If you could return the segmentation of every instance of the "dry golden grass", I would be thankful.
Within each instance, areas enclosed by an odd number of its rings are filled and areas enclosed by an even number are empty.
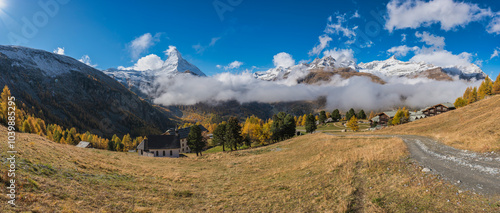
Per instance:
[[[436,116],[416,121],[411,123],[383,129],[374,133],[389,134],[412,134],[429,136],[435,138],[448,145],[461,149],[465,149],[479,152],[496,151],[500,151],[500,94],[456,110],[452,111]]]
[[[50,142],[36,135],[20,134],[17,142],[20,156],[18,179],[22,184],[21,198],[16,209],[0,204],[0,212],[19,211],[50,212],[202,212],[339,212],[354,211],[377,212],[425,211],[430,212],[476,212],[484,209],[491,212],[499,210],[498,198],[486,198],[469,193],[459,193],[456,187],[424,173],[408,160],[405,145],[399,138],[338,137],[321,134],[306,135],[270,146],[236,152],[207,154],[199,158],[192,155],[180,159],[139,157],[134,153],[121,153],[79,148]],[[5,187],[1,187],[0,202],[6,203]],[[6,133],[5,127],[0,127],[0,137],[4,137]],[[2,175],[7,165],[2,163]],[[7,154],[2,149],[2,159]],[[2,182],[7,178],[3,174]]]

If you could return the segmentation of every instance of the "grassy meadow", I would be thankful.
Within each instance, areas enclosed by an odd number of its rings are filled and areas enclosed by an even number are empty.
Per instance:
[[[18,181],[22,187],[17,209],[0,204],[0,212],[22,211],[43,212],[221,212],[360,212],[399,212],[416,211],[439,212],[457,212],[499,211],[499,198],[488,198],[468,192],[462,192],[456,187],[441,180],[435,176],[421,172],[420,168],[410,161],[404,143],[397,138],[373,138],[346,136],[334,136],[318,133],[298,137],[269,146],[233,152],[205,153],[202,158],[191,154],[179,159],[139,157],[134,153],[123,153],[81,148],[51,142],[39,136],[30,134],[19,134],[18,143],[19,156],[18,161]],[[2,164],[1,182],[6,183],[6,164]],[[5,187],[1,187],[0,202],[6,203]],[[0,126],[0,135],[6,135],[6,129]],[[7,153],[3,149],[0,156],[5,159]]]
[[[489,152],[491,151],[500,152],[500,121],[499,123],[500,115],[500,95],[496,95],[461,108],[436,116],[397,126],[387,128],[373,133],[382,134],[408,134],[430,136],[448,145],[461,149],[465,149],[480,152]]]

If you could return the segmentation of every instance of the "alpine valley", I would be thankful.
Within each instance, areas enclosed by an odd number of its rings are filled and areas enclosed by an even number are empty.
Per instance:
[[[29,112],[54,123],[67,127],[76,127],[81,130],[90,131],[97,129],[108,130],[100,134],[109,137],[114,133],[124,134],[129,133],[136,136],[160,132],[175,125],[174,120],[182,118],[186,111],[196,111],[202,113],[214,113],[223,116],[237,116],[241,118],[252,115],[267,119],[279,111],[286,111],[297,115],[312,112],[325,106],[326,100],[321,97],[314,101],[302,101],[267,103],[257,102],[241,103],[233,100],[228,101],[205,103],[201,102],[190,106],[160,106],[153,104],[153,100],[158,97],[159,78],[175,78],[185,75],[208,78],[199,68],[185,60],[177,49],[171,46],[166,52],[166,59],[146,69],[127,68],[123,67],[99,70],[70,57],[40,50],[16,46],[0,46],[0,65],[2,77],[0,82],[12,88],[12,93],[25,105]],[[477,65],[440,67],[420,62],[402,62],[393,57],[386,60],[358,64],[351,60],[337,60],[329,55],[309,62],[287,67],[279,67],[253,73],[254,78],[264,81],[275,81],[287,84],[300,84],[319,85],[329,82],[334,75],[344,79],[355,77],[365,77],[378,84],[385,84],[387,78],[427,78],[443,81],[471,81],[484,79],[486,75]]]

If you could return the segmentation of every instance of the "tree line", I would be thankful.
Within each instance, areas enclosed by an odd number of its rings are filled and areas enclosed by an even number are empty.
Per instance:
[[[240,124],[240,120],[235,117],[230,117],[228,121],[220,123],[213,132],[213,145],[221,145],[224,152],[228,149],[232,151],[242,147],[250,147],[254,144],[259,145],[264,145],[279,142],[293,137],[296,133],[296,120],[293,115],[281,112],[272,116],[272,119],[265,121],[255,116],[248,117],[244,124]]]
[[[500,75],[499,75],[494,83],[488,76],[485,79],[478,88],[476,87],[468,87],[465,91],[462,97],[458,97],[453,105],[457,108],[463,107],[483,99],[488,96],[493,95],[500,94]]]
[[[72,145],[76,145],[81,141],[90,142],[94,148],[103,149],[107,149],[113,151],[127,151],[136,147],[143,139],[143,137],[137,137],[134,139],[131,138],[130,134],[124,135],[121,139],[116,135],[110,140],[89,132],[79,133],[76,128],[63,128],[62,126],[55,124],[48,124],[41,118],[36,117],[32,114],[27,113],[25,110],[26,106],[18,100],[16,101],[15,118],[15,127],[18,132],[30,133],[45,137],[48,139],[57,143]],[[7,107],[8,99],[11,95],[10,89],[5,85],[0,96],[0,123],[7,126]]]

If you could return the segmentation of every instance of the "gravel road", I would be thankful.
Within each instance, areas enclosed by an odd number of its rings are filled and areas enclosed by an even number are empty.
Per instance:
[[[500,155],[497,153],[477,153],[470,151],[457,149],[443,144],[427,137],[410,135],[351,135],[354,136],[386,137],[399,137],[404,141],[408,148],[411,158],[415,160],[424,168],[423,171],[438,175],[463,189],[472,191],[480,194],[493,195],[500,195]]]

